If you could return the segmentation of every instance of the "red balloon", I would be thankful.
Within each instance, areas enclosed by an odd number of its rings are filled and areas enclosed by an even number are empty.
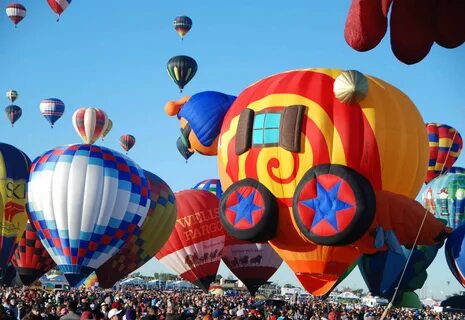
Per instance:
[[[16,269],[21,280],[24,285],[29,285],[44,274],[53,268],[55,264],[47,251],[42,244],[32,224],[28,221],[25,231],[20,241],[12,259],[12,263]]]
[[[198,190],[186,190],[175,193],[178,217],[176,221],[175,228],[167,242],[155,256],[160,262],[173,270],[184,279],[192,283],[207,292],[209,287],[210,283],[214,281],[218,270],[225,241],[225,232],[219,218],[219,201],[217,197],[208,191]]]

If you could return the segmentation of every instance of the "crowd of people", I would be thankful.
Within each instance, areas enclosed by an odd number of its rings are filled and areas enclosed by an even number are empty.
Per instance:
[[[55,292],[37,289],[3,288],[0,292],[2,303],[0,307],[0,320],[137,320],[309,320],[331,320],[340,319],[353,320],[380,319],[385,309],[381,307],[370,308],[356,304],[344,304],[327,301],[313,300],[286,302],[282,306],[264,305],[258,306],[254,298],[246,295],[229,297],[204,294],[197,291],[188,291],[178,292],[174,291],[146,290],[139,288],[100,291],[90,290],[76,290]],[[437,313],[428,308],[423,310],[397,309],[389,309],[385,319],[465,319],[465,314],[455,313]]]

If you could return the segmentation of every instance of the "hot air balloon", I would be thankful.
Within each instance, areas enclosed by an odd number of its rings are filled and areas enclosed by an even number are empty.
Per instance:
[[[99,285],[105,288],[111,288],[115,283],[143,265],[153,257],[167,241],[173,229],[176,219],[176,212],[175,197],[169,186],[160,178],[154,174],[144,170],[151,192],[151,204],[145,220],[141,227],[140,233],[134,234],[118,252],[118,253],[101,266],[96,272],[99,280]]]
[[[48,120],[51,125],[52,129],[54,124],[63,114],[65,109],[65,104],[61,100],[54,98],[48,98],[50,99],[45,99],[40,102],[40,110],[43,116]]]
[[[221,260],[225,239],[225,232],[221,225],[218,215],[218,209],[219,201],[216,196],[206,191],[198,190],[186,190],[175,193],[177,210],[177,218],[174,230],[167,242],[155,256],[161,263],[170,268],[186,280],[201,288],[204,292],[208,292],[210,283],[214,281]]]
[[[29,285],[53,268],[55,264],[46,249],[45,249],[37,235],[33,225],[28,221],[25,231],[20,241],[12,259],[12,263],[16,269],[21,280],[24,285]]]
[[[176,31],[182,39],[183,39],[185,35],[189,32],[192,26],[192,20],[187,16],[179,16],[174,19],[174,27]]]
[[[108,125],[108,116],[103,110],[95,108],[81,108],[76,110],[72,117],[73,125],[76,131],[82,139],[86,144],[93,144],[96,140],[100,138],[105,131]]]
[[[95,272],[93,272],[76,287],[83,287],[86,289],[94,289],[101,286],[100,285],[99,280]]]
[[[426,270],[433,261],[443,244],[439,244],[430,246],[418,246],[413,249],[408,249],[404,247],[398,252],[390,250],[379,252],[372,255],[366,255],[359,259],[359,269],[371,294],[392,299],[397,286],[399,290],[396,300],[400,299],[403,292],[413,291],[422,288],[427,278],[427,274]],[[410,259],[400,284],[399,283],[409,255],[411,255]]]
[[[102,140],[104,140],[104,139],[111,130],[113,125],[113,123],[111,119],[108,119],[108,124],[106,129],[103,133],[102,136]]]
[[[147,180],[142,170],[131,160],[122,154],[103,147],[76,144],[53,149],[38,157],[31,166],[31,175],[28,185],[29,211],[30,220],[33,224],[42,243],[67,279],[70,285],[74,286],[97,269],[117,252],[126,242],[131,235],[139,232],[150,205],[150,191]]]
[[[18,92],[15,90],[10,90],[6,92],[6,96],[9,100],[11,103],[15,103],[14,102],[18,97]]]
[[[13,126],[16,121],[20,118],[22,114],[22,110],[19,106],[15,105],[10,105],[5,108],[5,113],[12,126]]]
[[[458,167],[452,167],[449,171],[442,175],[435,178],[423,187],[419,197],[425,207],[438,218],[446,222],[449,227],[456,228],[465,221],[465,169]]]
[[[461,285],[465,288],[465,223],[456,228],[453,232],[449,237],[446,242],[445,249],[446,260],[451,271],[454,276]]]
[[[224,193],[221,200],[220,217],[227,232],[240,240],[261,242],[267,241],[296,274],[309,292],[302,279],[319,274],[330,282],[338,279],[361,255],[413,244],[422,223],[425,211],[421,204],[414,200],[425,178],[428,162],[428,142],[424,122],[415,106],[406,95],[386,82],[353,70],[321,69],[306,69],[285,72],[268,77],[249,86],[228,106],[209,101],[209,115],[217,112],[222,115],[215,124],[220,126],[221,130],[212,130],[214,121],[203,115],[204,109],[191,103],[188,96],[178,103],[168,104],[166,110],[169,115],[178,116],[191,151],[198,135],[203,136],[204,127],[209,129],[209,150],[217,149],[220,178]],[[452,231],[431,215],[427,215],[417,244],[430,245],[441,242]],[[315,258],[317,251],[324,252],[324,247],[338,248],[339,254],[319,254],[323,259]],[[309,261],[323,261],[323,266],[310,267]],[[328,263],[332,258],[338,263],[337,268]],[[189,119],[194,119],[195,125],[191,125]]]
[[[358,51],[367,51],[372,49],[380,43],[388,29],[388,17],[389,19],[391,48],[397,59],[407,64],[413,64],[422,60],[429,52],[434,43],[446,48],[455,48],[465,42],[465,34],[462,23],[465,19],[465,4],[462,0],[442,1],[400,0],[353,0],[347,18],[344,33],[345,40],[352,48]]]
[[[225,264],[238,279],[245,284],[251,294],[254,295],[260,286],[266,283],[279,268],[282,263],[282,259],[277,255],[268,243],[256,243],[244,241],[236,239],[229,235],[226,236],[222,259]],[[193,187],[194,189],[207,191],[215,195],[221,200],[222,190],[220,180],[216,179],[209,179],[200,182]]]
[[[72,0],[47,0],[50,7],[57,15],[57,23],[59,20],[61,15],[70,4],[71,4]]]
[[[168,73],[173,80],[179,88],[181,93],[186,84],[190,82],[195,75],[197,71],[197,65],[196,61],[192,58],[188,56],[181,55],[173,57],[168,61],[167,65],[167,69]]]
[[[219,179],[208,179],[200,182],[195,185],[192,189],[201,190],[207,191],[215,195],[221,200],[222,192],[221,184]]]
[[[425,182],[426,184],[436,177],[445,172],[452,167],[462,150],[463,142],[460,133],[455,129],[447,125],[435,123],[429,123],[425,125],[428,134],[429,146],[429,162],[427,176]]]
[[[18,23],[22,21],[26,15],[27,10],[26,9],[22,4],[16,3],[12,3],[6,6],[6,13],[7,15],[14,24],[16,28]]]
[[[125,134],[120,137],[120,144],[122,148],[126,151],[126,153],[135,145],[136,141],[136,140],[134,136],[129,134]]]
[[[29,177],[30,159],[21,151],[13,146],[4,143],[0,143],[0,191],[1,197],[0,206],[1,216],[0,249],[0,268],[3,272],[12,258],[17,243],[21,238],[26,227],[27,215],[25,208],[27,200],[26,197],[26,184]]]

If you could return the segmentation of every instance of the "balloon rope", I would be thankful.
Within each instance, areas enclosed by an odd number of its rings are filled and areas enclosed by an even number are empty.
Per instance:
[[[391,300],[382,315],[380,319],[381,320],[385,319],[390,308],[392,308],[395,299],[397,295],[399,289],[407,268],[412,255],[415,248],[417,244],[418,239],[422,230],[425,221],[428,214],[429,213],[428,208],[425,208],[425,213],[421,224],[416,236],[412,249],[409,254],[401,275],[400,279],[396,288],[393,296]],[[443,175],[445,166],[446,166],[447,160],[449,156],[455,139],[457,134],[457,130],[456,130],[452,139],[452,142],[449,148],[447,153],[443,164],[439,176]]]

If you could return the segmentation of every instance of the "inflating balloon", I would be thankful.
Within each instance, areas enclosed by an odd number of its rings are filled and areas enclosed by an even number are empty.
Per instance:
[[[14,23],[15,27],[16,27],[18,23],[22,21],[26,15],[27,10],[26,9],[22,4],[16,3],[12,3],[6,6],[6,13],[10,20]]]
[[[22,114],[22,110],[19,106],[15,105],[10,105],[5,108],[5,113],[12,126],[13,126],[16,121],[20,118]]]
[[[40,109],[41,113],[50,124],[53,129],[54,122],[55,123],[62,116],[65,110],[65,104],[60,99],[54,98],[48,98],[50,99],[45,99],[40,102]]]
[[[463,144],[462,138],[460,134],[456,129],[444,124],[432,123],[425,124],[428,135],[429,145],[429,162],[427,175],[425,183],[429,182],[433,179],[451,168],[459,156],[461,152]]]
[[[413,64],[422,60],[429,52],[434,42],[445,48],[454,48],[460,46],[465,40],[465,30],[463,24],[465,17],[465,2],[460,0],[427,1],[417,0],[353,0],[347,17],[344,34],[346,42],[354,49],[358,51],[367,51],[372,49],[380,43],[386,33],[388,25],[388,13],[390,9],[390,35],[392,51],[399,60],[407,64]]]
[[[120,144],[123,149],[127,152],[135,145],[136,141],[135,137],[134,136],[129,134],[125,134],[120,137]]]
[[[14,102],[18,97],[18,92],[15,90],[10,90],[6,92],[6,96],[11,103],[15,103]]]
[[[20,241],[12,259],[12,263],[16,269],[21,281],[25,285],[29,285],[53,268],[55,264],[53,260],[41,242],[36,233],[34,226],[28,221],[25,231]]]
[[[98,277],[100,286],[104,288],[111,288],[115,283],[143,265],[153,257],[167,241],[173,229],[176,219],[176,211],[175,198],[173,193],[169,186],[160,178],[154,174],[144,170],[151,192],[151,203],[145,220],[138,234],[134,234],[118,252],[118,253],[101,266],[96,272]]]
[[[446,260],[451,271],[454,276],[461,285],[465,288],[465,224],[463,224],[453,231],[453,233],[449,237],[446,242],[445,249]]]
[[[167,66],[167,70],[169,75],[179,88],[181,92],[185,86],[192,80],[195,75],[197,71],[197,65],[196,61],[192,58],[188,56],[181,55],[173,57],[168,61]]]
[[[113,123],[111,119],[108,119],[108,123],[107,127],[103,133],[102,136],[102,140],[104,140],[104,139],[108,134],[111,130],[113,126]]]
[[[446,222],[449,227],[455,228],[464,223],[465,219],[465,169],[458,167],[452,167],[448,172],[432,180],[422,188],[420,195],[421,200],[425,208],[436,216],[437,218]]]
[[[209,192],[201,190],[186,190],[175,193],[177,210],[177,218],[174,230],[167,242],[155,256],[161,263],[170,268],[186,280],[201,288],[204,292],[208,292],[210,283],[214,281],[221,260],[225,239],[225,232],[219,219],[218,212],[219,201],[217,197]]]
[[[236,239],[227,234],[224,246],[222,260],[231,271],[239,280],[245,284],[251,294],[254,295],[260,286],[266,283],[279,268],[282,263],[282,259],[277,255],[268,243],[256,243],[248,242]],[[215,195],[221,200],[222,190],[220,180],[216,179],[209,179],[200,182],[193,187],[194,189],[207,191]]]
[[[179,16],[174,19],[173,25],[174,24],[175,29],[179,36],[183,39],[185,35],[189,32],[192,26],[192,20],[187,16]]]
[[[108,117],[106,113],[102,110],[95,108],[81,108],[76,110],[72,118],[73,125],[76,131],[80,136],[84,143],[88,144],[92,144],[102,136],[106,129],[108,125]]]
[[[58,22],[61,16],[61,15],[71,3],[73,1],[71,0],[47,0],[50,7],[56,14],[57,16],[57,22]]]
[[[1,216],[0,222],[2,227],[0,231],[0,268],[3,273],[12,257],[17,244],[20,240],[26,227],[27,215],[25,207],[27,202],[26,189],[26,184],[28,180],[30,167],[31,162],[27,155],[20,150],[8,144],[0,143],[0,208]]]
[[[178,115],[189,152],[195,143],[205,147],[217,143],[220,179],[224,190],[220,208],[220,217],[227,232],[236,238],[249,241],[268,241],[299,278],[306,288],[308,282],[301,280],[318,275],[330,288],[362,254],[372,254],[380,250],[399,249],[401,245],[412,245],[423,220],[425,209],[414,199],[425,179],[428,162],[428,142],[423,120],[415,106],[405,94],[387,83],[354,70],[320,69],[305,69],[286,72],[265,78],[248,87],[231,103],[214,105],[217,99],[205,99],[204,103],[194,103],[197,95],[166,105],[167,114]],[[418,237],[418,244],[432,245],[442,241],[450,230],[429,214]],[[322,266],[315,272],[308,262],[317,260],[318,255],[322,256],[327,269]],[[346,254],[318,254],[334,246]],[[327,261],[336,256],[337,267],[331,268]],[[203,115],[208,104],[208,114],[221,114],[213,119]],[[209,130],[202,143],[195,140],[199,135],[204,138],[204,130]],[[192,126],[189,118],[197,122]],[[222,130],[216,130],[218,124]]]
[[[103,147],[77,144],[53,149],[43,154],[34,161],[31,168],[31,175],[28,185],[29,211],[30,218],[42,243],[66,277],[70,285],[74,286],[97,269],[117,252],[134,233],[138,233],[151,203],[148,182],[142,170],[131,160],[122,154]]]

